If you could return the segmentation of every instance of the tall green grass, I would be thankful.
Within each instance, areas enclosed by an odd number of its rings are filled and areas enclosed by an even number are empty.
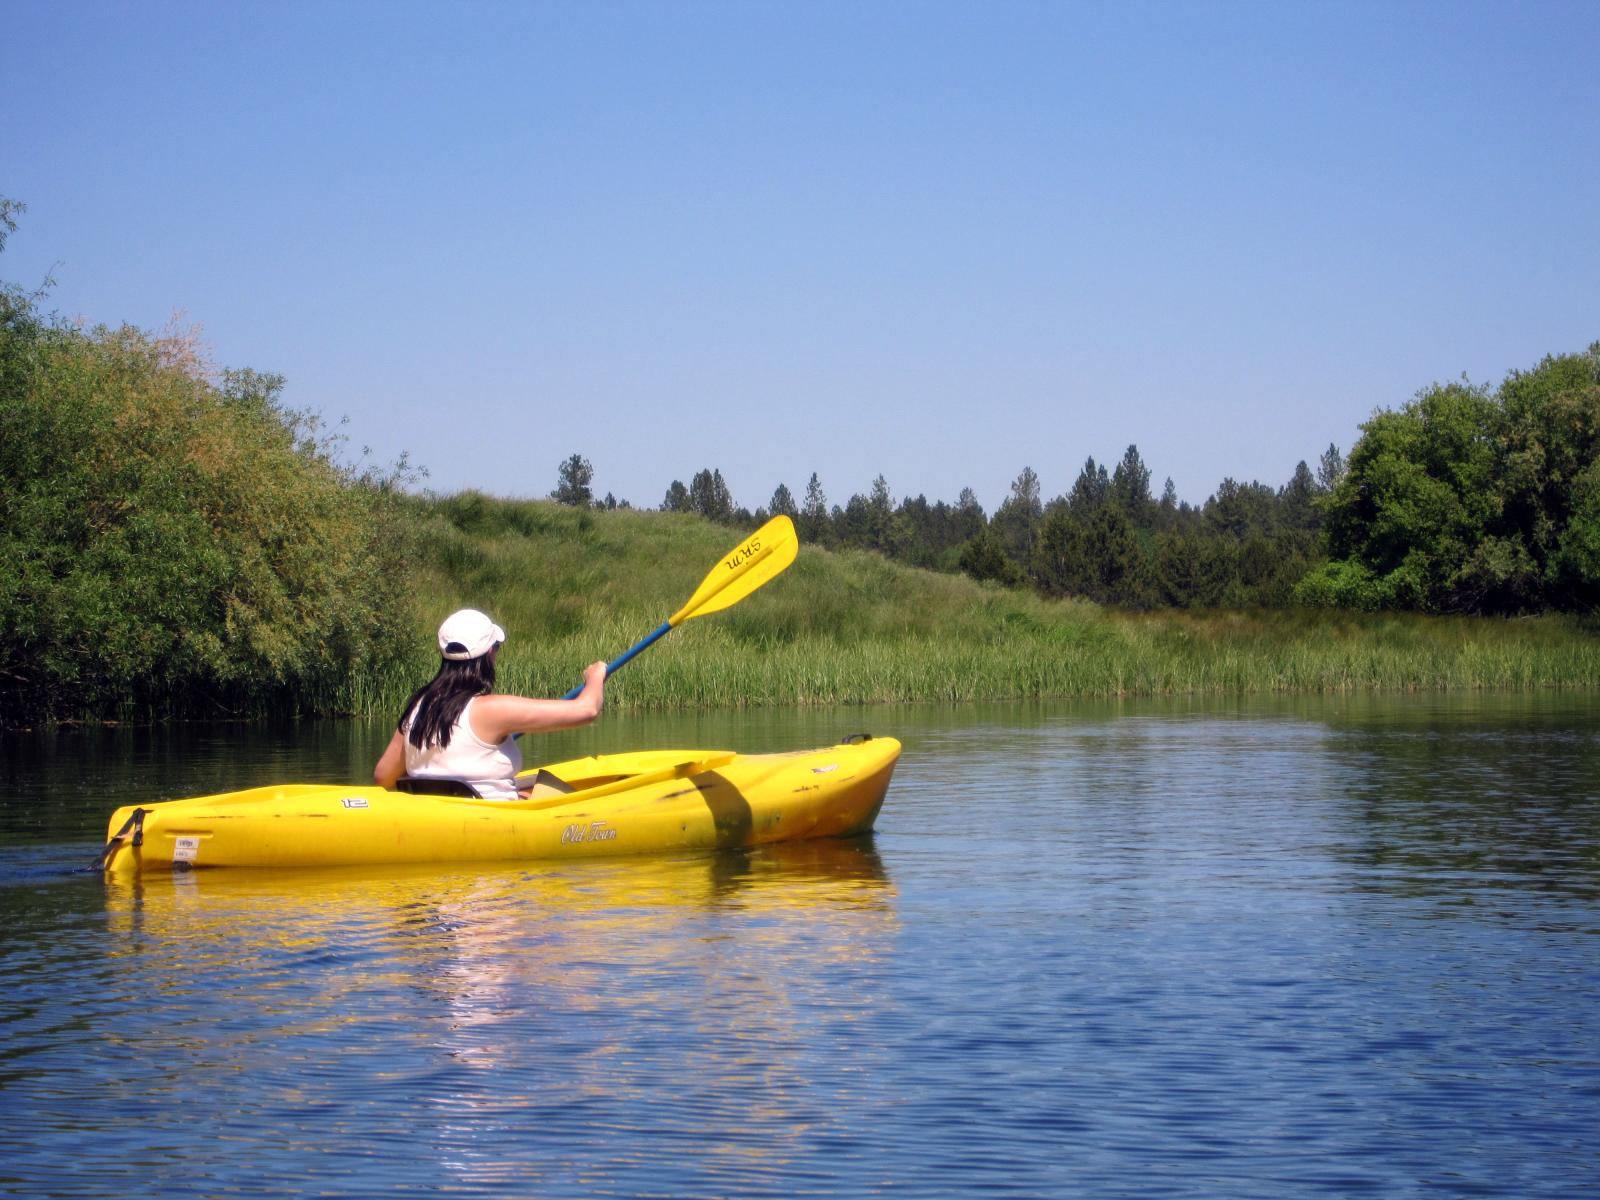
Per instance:
[[[1056,601],[889,563],[875,555],[804,548],[791,570],[728,611],[688,622],[617,675],[608,689],[608,705],[623,708],[721,707],[1047,698],[1468,689],[1588,688],[1600,685],[1600,639],[1578,619],[1555,617],[1512,621],[1312,611],[1124,614],[1081,602]],[[415,614],[415,654],[400,666],[354,678],[336,702],[344,711],[392,713],[438,663],[433,631],[446,613],[467,604],[487,610],[509,633],[500,661],[500,687],[523,694],[558,695],[572,686],[588,661],[616,656],[676,610],[739,534],[677,514],[579,511],[544,502],[500,500],[471,494],[405,502],[415,542],[405,583]]]

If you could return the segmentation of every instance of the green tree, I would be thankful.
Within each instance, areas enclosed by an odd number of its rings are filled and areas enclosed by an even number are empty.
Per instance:
[[[1107,493],[1109,499],[1116,504],[1133,524],[1140,526],[1148,524],[1151,515],[1152,499],[1150,493],[1151,472],[1144,464],[1136,446],[1130,444],[1111,477]]]
[[[885,477],[881,473],[874,478],[867,500],[867,547],[889,555],[892,551],[894,539],[894,501]]]
[[[721,523],[730,523],[734,516],[734,504],[730,491],[719,470],[707,468],[697,472],[689,485],[689,500],[691,509],[707,519]]]
[[[1317,491],[1319,495],[1325,495],[1333,491],[1342,479],[1346,469],[1345,460],[1337,445],[1331,443],[1320,457],[1316,475]]]
[[[355,674],[386,667],[404,652],[411,624],[406,590],[395,584],[409,542],[395,512],[393,479],[339,464],[339,443],[314,416],[283,407],[281,377],[249,371],[215,372],[184,338],[154,338],[132,328],[81,330],[48,324],[21,302],[0,323],[0,603],[0,724],[73,716],[250,711],[265,705],[296,711],[326,711]]]
[[[1091,515],[1084,532],[1083,550],[1086,567],[1091,583],[1088,595],[1099,602],[1140,608],[1150,602],[1151,583],[1142,548],[1132,523],[1118,504],[1104,504]]]
[[[1174,482],[1171,477],[1166,477],[1161,498],[1154,510],[1153,523],[1158,529],[1171,528],[1179,518],[1180,507]]]
[[[987,527],[987,517],[972,488],[964,487],[959,494],[957,502],[950,516],[951,528],[946,540],[949,545],[961,545]]]
[[[593,467],[586,458],[578,454],[573,454],[559,465],[557,486],[551,495],[553,499],[565,505],[580,507],[590,507],[593,503],[593,494],[591,486],[593,478]]]
[[[1090,455],[1066,497],[1067,505],[1075,515],[1084,520],[1107,499],[1110,491],[1110,481],[1104,467],[1096,464],[1094,458]]]
[[[830,533],[829,510],[825,494],[817,473],[813,472],[808,483],[798,522],[798,530],[802,539],[809,542],[826,543],[831,540]]]
[[[1309,531],[1317,529],[1320,523],[1320,515],[1316,507],[1317,485],[1306,462],[1302,460],[1298,464],[1290,480],[1278,494],[1283,520],[1290,528]]]
[[[1201,537],[1191,528],[1177,526],[1161,530],[1155,537],[1153,570],[1156,593],[1160,602],[1171,607],[1186,608],[1204,603],[1206,591],[1201,571],[1202,561]]]
[[[1515,546],[1484,547],[1504,503],[1496,480],[1499,409],[1484,388],[1462,382],[1428,388],[1400,410],[1378,412],[1365,424],[1342,477],[1325,501],[1327,541],[1331,559],[1360,564],[1363,603],[1436,612],[1471,610],[1473,595],[1483,596],[1491,574],[1506,583],[1517,577],[1521,555]],[[1326,569],[1302,591],[1305,597],[1331,595],[1335,584],[1358,576]]]
[[[1010,587],[1020,586],[1025,581],[1023,572],[1007,554],[1004,545],[991,529],[984,528],[962,548],[959,557],[959,569],[976,580],[997,582]]]
[[[688,489],[681,481],[675,479],[670,484],[664,496],[660,511],[667,512],[687,513],[693,511]]]
[[[1259,482],[1241,484],[1230,477],[1224,479],[1202,510],[1207,524],[1214,530],[1240,541],[1252,534],[1270,534],[1277,529],[1279,510],[1278,497],[1272,488]]]
[[[0,195],[0,252],[4,251],[8,236],[18,228],[16,218],[26,211],[26,205]]]
[[[1000,505],[990,523],[990,529],[999,539],[1008,557],[1015,563],[1027,563],[1032,559],[1038,528],[1043,516],[1043,509],[1039,479],[1031,467],[1024,467],[1012,484],[1010,493]]]
[[[1600,575],[1585,567],[1589,555],[1580,548],[1592,537],[1594,472],[1600,459],[1600,342],[1585,353],[1546,358],[1530,372],[1511,372],[1497,392],[1503,425],[1497,474],[1503,499],[1500,517],[1490,530],[1495,544],[1484,546],[1462,580],[1489,584],[1476,606],[1489,611],[1513,611],[1546,606],[1587,609],[1600,603]]]
[[[1592,609],[1600,605],[1600,461],[1591,464],[1575,479],[1571,492],[1571,511],[1565,527],[1559,537],[1549,571],[1559,597],[1571,608]]]
[[[785,484],[780,483],[775,490],[768,507],[770,516],[786,515],[793,519],[799,515],[793,496]]]
[[[1085,553],[1085,533],[1083,523],[1063,505],[1054,505],[1043,518],[1032,564],[1032,575],[1039,589],[1048,595],[1088,595],[1093,584],[1093,579]]]

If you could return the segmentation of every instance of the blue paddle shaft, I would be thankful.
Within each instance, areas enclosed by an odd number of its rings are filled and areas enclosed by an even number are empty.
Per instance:
[[[673,627],[670,622],[665,622],[628,650],[607,665],[607,678],[616,673],[620,668],[671,630]],[[574,699],[584,690],[581,683],[560,698],[564,700]]]

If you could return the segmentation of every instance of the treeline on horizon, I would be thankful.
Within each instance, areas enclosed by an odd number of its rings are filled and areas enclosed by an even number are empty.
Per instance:
[[[427,545],[416,530],[414,478],[403,463],[382,471],[348,463],[317,416],[286,406],[279,376],[212,367],[189,335],[69,324],[43,310],[44,294],[0,282],[0,728],[81,717],[361,711],[360,688],[413,662],[419,618],[412,582]],[[887,481],[831,506],[815,476],[799,498],[781,486],[759,512],[739,510],[715,467],[671,488],[660,507],[744,526],[775,510],[792,513],[806,542],[1039,592],[1135,609],[1333,608],[1463,614],[1592,613],[1600,602],[1600,342],[1584,352],[1551,357],[1491,388],[1464,382],[1431,386],[1398,410],[1377,410],[1344,460],[1331,446],[1314,472],[1302,462],[1283,486],[1226,482],[1199,507],[1151,495],[1149,472],[1132,446],[1113,469],[1088,462],[1070,491],[1046,501],[1033,470],[1023,470],[1005,501],[989,515],[967,491],[954,503],[892,498]],[[557,500],[592,506],[590,464],[577,454],[559,466]],[[21,207],[0,197],[0,251]]]
[[[1151,495],[1151,472],[1133,444],[1111,471],[1090,456],[1068,492],[1045,501],[1037,472],[1025,466],[992,516],[966,487],[954,504],[920,495],[896,501],[884,476],[875,478],[868,492],[830,506],[818,474],[812,474],[800,502],[780,483],[768,504],[752,512],[734,507],[718,469],[701,470],[687,488],[675,481],[660,507],[665,511],[693,512],[735,526],[782,513],[793,517],[804,541],[835,549],[866,549],[912,566],[966,575],[1012,587],[1028,586],[1049,597],[1076,597],[1126,608],[1280,607],[1292,601],[1293,585],[1318,558],[1321,515],[1315,503],[1344,472],[1338,447],[1329,446],[1315,477],[1303,462],[1282,489],[1227,479],[1201,507],[1178,500],[1169,478],[1159,500]]]
[[[865,493],[831,506],[816,472],[799,499],[781,482],[767,504],[753,511],[737,506],[718,467],[671,484],[659,507],[741,527],[780,513],[794,517],[803,540],[828,547],[869,550],[906,564],[1130,609],[1319,607],[1496,616],[1591,611],[1600,603],[1600,341],[1581,353],[1547,357],[1528,372],[1514,371],[1495,389],[1462,381],[1427,387],[1399,409],[1374,412],[1347,460],[1335,444],[1324,450],[1314,472],[1303,459],[1280,487],[1226,478],[1202,505],[1179,501],[1169,477],[1158,499],[1151,492],[1152,473],[1133,444],[1110,471],[1090,456],[1067,492],[1045,501],[1036,471],[1025,466],[992,516],[966,488],[954,504],[921,495],[895,500],[882,474]],[[573,506],[619,507],[614,497],[594,499],[591,462],[576,453],[560,464],[553,499]]]

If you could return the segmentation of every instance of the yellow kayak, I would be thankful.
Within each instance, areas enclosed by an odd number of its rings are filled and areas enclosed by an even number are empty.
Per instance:
[[[117,809],[110,819],[103,867],[113,874],[222,866],[285,867],[583,857],[740,846],[863,833],[873,826],[902,747],[894,738],[865,738],[822,749],[772,754],[739,754],[729,751],[653,751],[588,757],[525,771],[519,780],[533,787],[527,799],[512,801],[415,794],[366,786],[291,784]]]

